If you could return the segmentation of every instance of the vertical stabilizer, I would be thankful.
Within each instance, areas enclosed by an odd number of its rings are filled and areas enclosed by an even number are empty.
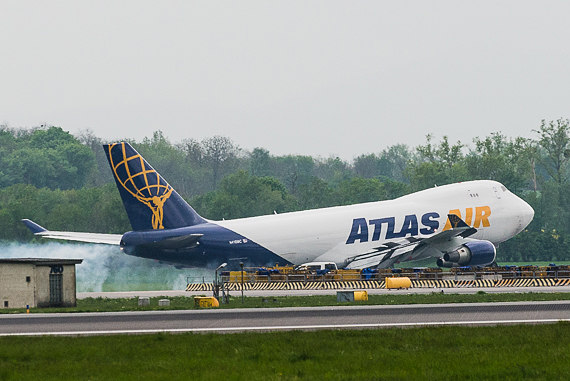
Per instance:
[[[103,145],[125,208],[133,230],[170,229],[194,225],[206,222],[146,161],[131,145],[125,142]]]

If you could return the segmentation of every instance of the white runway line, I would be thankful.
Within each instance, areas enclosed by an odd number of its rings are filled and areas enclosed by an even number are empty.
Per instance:
[[[478,325],[503,325],[526,324],[544,324],[562,322],[570,322],[570,319],[531,319],[529,320],[491,320],[469,321],[433,322],[393,323],[346,324],[328,325],[310,325],[286,326],[235,327],[205,328],[160,329],[142,330],[119,330],[85,331],[57,332],[38,332],[0,333],[0,337],[11,336],[82,336],[103,335],[126,334],[179,333],[205,333],[218,332],[222,333],[229,332],[262,331],[312,330],[333,329],[348,329],[414,327],[445,326]]]

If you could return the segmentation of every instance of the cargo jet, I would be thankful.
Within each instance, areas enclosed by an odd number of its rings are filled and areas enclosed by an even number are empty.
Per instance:
[[[116,245],[126,254],[153,259],[183,267],[216,267],[225,262],[243,262],[246,266],[295,265],[311,262],[335,262],[339,268],[356,269],[372,267],[381,268],[391,267],[396,263],[434,257],[440,267],[449,267],[492,264],[495,260],[497,245],[521,232],[532,220],[535,212],[527,203],[509,191],[500,182],[484,180],[464,182],[436,187],[391,200],[213,222],[202,217],[126,142],[103,145],[133,230],[122,235],[50,231],[29,220],[22,220],[35,235],[46,238]]]

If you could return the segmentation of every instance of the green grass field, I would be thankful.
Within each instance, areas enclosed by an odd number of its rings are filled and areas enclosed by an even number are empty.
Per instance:
[[[424,379],[513,380],[528,379],[539,380],[568,379],[568,365],[570,361],[570,324],[559,323],[550,325],[493,327],[446,327],[340,331],[294,332],[226,334],[201,334],[83,337],[16,337],[0,338],[0,380],[40,379],[108,380],[134,379],[139,380],[197,380],[289,380],[304,379],[363,380],[382,379],[409,380]]]
[[[488,294],[481,291],[475,294],[443,294],[439,293],[425,294],[411,294],[407,295],[399,294],[369,295],[369,301],[349,303],[338,303],[335,295],[300,296],[264,297],[245,297],[243,304],[239,295],[232,296],[229,304],[221,304],[220,308],[242,308],[293,307],[326,306],[367,304],[372,305],[424,304],[441,303],[459,303],[525,301],[570,300],[570,293],[523,293],[501,294]],[[99,298],[78,299],[76,308],[52,308],[32,309],[31,313],[56,312],[101,312],[179,309],[195,309],[193,297],[181,297],[169,297],[172,304],[168,307],[158,307],[158,300],[165,297],[151,298],[151,304],[147,307],[138,307],[138,298],[121,298],[117,299]],[[0,313],[25,313],[25,309],[0,309]],[[209,293],[203,296],[212,296]]]

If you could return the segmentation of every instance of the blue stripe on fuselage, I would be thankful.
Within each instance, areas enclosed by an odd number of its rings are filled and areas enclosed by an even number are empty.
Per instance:
[[[173,263],[191,267],[216,267],[225,261],[230,265],[238,265],[241,261],[247,266],[266,266],[278,264],[283,265],[291,264],[290,262],[251,240],[233,231],[213,223],[206,223],[197,225],[174,229],[139,231],[132,231],[124,234],[121,241],[121,246],[126,254]],[[198,241],[198,245],[191,248],[169,249],[150,247],[151,244],[159,242],[167,238],[186,236],[192,234],[202,234]]]

